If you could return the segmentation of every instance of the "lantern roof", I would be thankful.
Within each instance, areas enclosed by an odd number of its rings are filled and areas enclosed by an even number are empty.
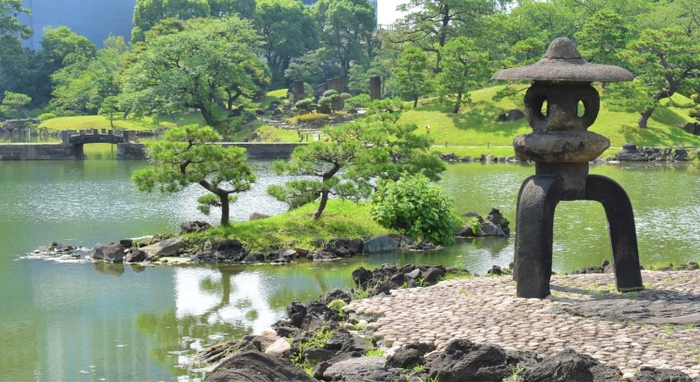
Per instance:
[[[491,80],[523,80],[565,82],[614,82],[631,81],[634,77],[631,72],[621,67],[610,65],[591,64],[585,61],[571,40],[565,37],[561,37],[553,40],[543,58],[534,64],[502,70],[492,76]]]

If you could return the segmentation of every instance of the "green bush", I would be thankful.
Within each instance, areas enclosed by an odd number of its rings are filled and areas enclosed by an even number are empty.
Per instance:
[[[330,106],[332,103],[332,99],[333,98],[324,96],[325,97],[320,98],[318,102],[318,105],[321,106]]]
[[[332,97],[339,94],[336,90],[331,89],[329,90],[328,90],[323,93],[323,97]]]
[[[339,95],[342,99],[346,100],[353,97],[352,96],[350,93],[342,93]]]
[[[352,106],[353,107],[367,107],[367,105],[371,102],[369,94],[362,93],[364,94],[359,94],[346,100],[346,103]]]
[[[294,105],[298,110],[306,110],[306,111],[310,110],[310,107],[313,101],[312,99],[303,99],[299,101]]]
[[[45,121],[51,119],[56,118],[56,115],[53,113],[42,113],[44,114],[40,114],[38,117],[41,121]]]
[[[375,221],[385,227],[397,230],[415,240],[424,240],[436,244],[450,244],[454,242],[454,235],[460,224],[460,218],[454,213],[451,198],[446,195],[438,185],[432,184],[428,178],[421,174],[404,176],[397,182],[385,181],[380,184],[378,190],[371,197],[372,206],[371,215]]]

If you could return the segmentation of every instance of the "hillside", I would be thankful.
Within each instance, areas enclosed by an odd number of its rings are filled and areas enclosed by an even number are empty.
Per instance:
[[[435,151],[454,152],[460,155],[476,155],[481,154],[512,155],[512,139],[517,135],[527,133],[531,131],[525,120],[509,122],[497,122],[497,115],[512,109],[522,109],[522,104],[518,107],[513,100],[505,98],[497,102],[492,99],[503,86],[495,86],[472,92],[472,103],[463,106],[459,114],[451,114],[452,105],[449,100],[425,99],[420,101],[418,108],[406,110],[399,122],[417,124],[417,133],[424,134],[426,125],[430,126],[430,135],[435,139]],[[700,147],[700,137],[685,132],[681,127],[686,123],[693,121],[684,105],[691,106],[693,102],[678,94],[672,100],[672,106],[657,109],[651,117],[647,130],[636,127],[639,114],[609,111],[603,99],[597,121],[589,130],[610,138],[612,151],[617,151],[625,143],[633,143],[639,146],[681,146]],[[166,120],[157,125],[147,118],[139,120],[128,119],[115,121],[115,126],[126,129],[152,129],[194,123],[202,123],[201,117],[195,112]],[[54,131],[69,128],[109,128],[109,121],[101,116],[53,118],[40,125]],[[299,139],[295,131],[278,129],[272,126],[255,124],[246,131],[238,132],[235,136],[244,137],[254,133],[268,140],[295,141]],[[260,104],[264,107],[274,100],[283,100],[283,90],[270,91]],[[516,98],[521,100],[527,85],[518,85],[522,90]],[[671,101],[665,99],[665,106]]]

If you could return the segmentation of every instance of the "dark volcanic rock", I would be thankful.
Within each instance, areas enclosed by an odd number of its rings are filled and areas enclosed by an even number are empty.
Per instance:
[[[104,245],[97,243],[94,247],[90,255],[91,258],[96,259],[103,259],[104,261],[115,262],[122,262],[124,257],[124,248],[119,245]]]
[[[632,377],[631,382],[693,382],[693,379],[681,371],[669,369],[656,369],[652,367],[642,367],[641,370]]]
[[[614,367],[604,365],[588,355],[579,354],[569,348],[551,357],[544,359],[544,361],[533,366],[527,367],[524,369],[522,380],[530,382],[592,382],[615,381],[622,381],[620,370]]]
[[[436,349],[433,344],[421,343],[409,343],[396,350],[395,353],[388,357],[386,365],[390,368],[406,368],[412,365],[423,365],[425,362],[424,355]]]
[[[485,344],[476,344],[466,340],[455,340],[450,342],[444,352],[430,354],[426,358],[424,369],[431,379],[439,375],[440,382],[485,381],[501,382],[508,375],[510,370],[507,366],[505,352],[502,348]]]
[[[322,377],[326,380],[331,380],[335,381],[339,380],[350,381],[389,381],[393,379],[386,379],[385,370],[386,360],[382,357],[363,357],[359,358],[351,358],[334,364],[325,370]]]
[[[384,235],[380,236],[373,236],[364,241],[363,246],[363,253],[371,253],[391,251],[396,250],[399,246],[396,240],[392,236],[388,235]]]
[[[271,382],[288,381],[309,382],[316,381],[302,370],[283,358],[272,357],[257,351],[247,351],[230,358],[221,363],[205,380],[212,382]]]
[[[200,221],[189,221],[181,223],[181,234],[184,234],[194,232],[199,232],[211,228],[211,226],[208,222]]]

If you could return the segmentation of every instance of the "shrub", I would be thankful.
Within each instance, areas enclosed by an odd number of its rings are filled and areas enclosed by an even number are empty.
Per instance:
[[[339,95],[342,99],[346,100],[352,97],[353,96],[349,93],[342,93]]]
[[[42,113],[44,114],[40,114],[38,117],[41,121],[45,121],[51,119],[56,118],[56,115],[53,113]]]
[[[363,93],[347,99],[346,102],[354,107],[366,107],[368,106],[370,102],[370,98],[369,94],[365,94]]]
[[[328,90],[323,93],[323,97],[332,97],[339,94],[336,90],[331,89],[329,90]]]
[[[313,101],[312,99],[304,99],[299,101],[293,106],[295,107],[299,110],[304,110],[308,111]]]
[[[453,211],[451,198],[446,195],[438,185],[430,183],[429,179],[421,174],[407,176],[403,175],[398,182],[386,181],[382,182],[377,191],[371,197],[372,206],[371,215],[375,221],[387,228],[395,229],[415,240],[424,240],[436,244],[450,244],[454,242],[454,234],[460,224],[460,220]]]
[[[332,99],[333,98],[324,96],[325,97],[320,98],[318,102],[318,105],[321,106],[330,106],[332,103]]]

